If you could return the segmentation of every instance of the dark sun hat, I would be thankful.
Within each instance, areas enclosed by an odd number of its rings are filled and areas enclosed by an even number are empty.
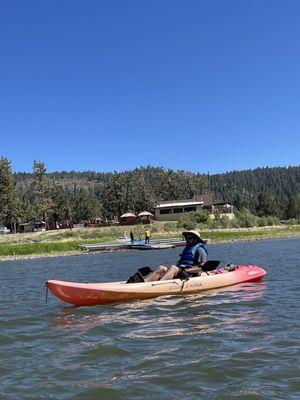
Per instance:
[[[182,237],[183,235],[185,239],[188,236],[192,236],[196,238],[199,243],[205,243],[201,238],[200,234],[196,231],[192,230],[190,231],[186,231],[182,232]]]

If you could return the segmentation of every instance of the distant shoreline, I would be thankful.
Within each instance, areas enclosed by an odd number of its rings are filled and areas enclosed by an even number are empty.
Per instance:
[[[267,240],[300,237],[300,225],[294,226],[263,227],[251,228],[243,228],[215,230],[201,232],[202,236],[210,239],[210,245],[225,243],[238,243],[262,240]],[[0,262],[22,260],[27,260],[43,258],[51,258],[71,256],[89,255],[102,253],[101,251],[91,252],[86,252],[79,250],[77,242],[75,244],[77,249],[68,250],[43,252],[41,251],[29,254],[13,254],[1,255],[1,241],[0,244]],[[23,242],[10,244],[11,248],[12,249],[17,247],[20,252],[27,244],[31,246],[35,243],[21,243]],[[163,238],[158,234],[152,238],[154,241]],[[112,252],[135,251],[133,250],[122,250],[124,249],[111,251]],[[105,243],[110,241],[99,238],[98,242]],[[92,242],[96,243],[97,239],[90,240],[88,238],[85,243]],[[41,241],[39,245],[45,246],[46,242]],[[53,247],[55,248],[56,242],[52,242]],[[159,232],[166,237],[167,233],[163,233]],[[66,242],[69,244],[75,242]]]

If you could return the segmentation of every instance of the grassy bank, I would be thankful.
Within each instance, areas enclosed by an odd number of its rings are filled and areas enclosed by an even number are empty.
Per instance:
[[[140,226],[133,226],[131,227],[121,227],[89,228],[21,234],[3,235],[0,236],[0,257],[3,259],[19,256],[26,256],[59,254],[80,253],[79,245],[90,243],[106,243],[114,240],[128,232],[132,229],[137,239],[143,238],[144,231],[144,227]],[[202,237],[211,239],[211,243],[234,241],[256,240],[272,238],[291,237],[300,237],[300,225],[294,226],[283,226],[256,228],[221,229],[201,231]],[[181,236],[181,229],[176,229],[166,232],[162,223],[156,223],[151,227],[153,240],[165,238],[177,238]]]
[[[227,230],[218,230],[203,232],[202,236],[210,238],[213,243],[221,242],[226,241],[236,241],[255,240],[276,238],[291,237],[300,237],[300,226],[292,226],[290,227],[270,227],[245,229]]]

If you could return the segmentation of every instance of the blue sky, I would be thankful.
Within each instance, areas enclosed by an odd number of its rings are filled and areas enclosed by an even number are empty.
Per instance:
[[[72,170],[119,171],[147,165],[205,173],[214,173],[255,168],[261,166],[278,166],[299,165],[300,143],[300,2],[296,0],[116,0],[12,1],[1,2],[0,15],[0,155],[11,159],[13,171],[31,171],[34,159],[45,162],[48,171]]]

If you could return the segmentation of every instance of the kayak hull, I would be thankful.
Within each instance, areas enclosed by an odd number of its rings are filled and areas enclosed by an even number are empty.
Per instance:
[[[195,277],[185,281],[176,279],[161,281],[134,283],[119,282],[99,283],[85,283],[69,282],[54,280],[47,281],[46,284],[50,291],[57,297],[64,302],[78,306],[86,306],[139,299],[148,299],[165,295],[173,295],[194,293],[216,288],[233,285],[244,282],[258,281],[262,279],[267,272],[260,267],[253,265],[240,265],[233,271],[227,271],[223,269],[219,269],[208,274],[204,273],[200,276]]]
[[[257,281],[261,280],[267,272],[260,267],[248,265],[246,266],[237,266],[234,271],[229,271],[221,269],[212,272],[208,274],[204,273],[200,276],[191,278],[187,281],[183,281],[179,279],[165,280],[151,282],[131,283],[127,285],[125,281],[121,282],[101,283],[83,283],[69,282],[54,280],[48,280],[46,284],[50,291],[61,300],[70,304],[78,306],[86,306],[139,299],[147,299],[165,295],[189,294],[221,287],[228,286],[244,282]]]

